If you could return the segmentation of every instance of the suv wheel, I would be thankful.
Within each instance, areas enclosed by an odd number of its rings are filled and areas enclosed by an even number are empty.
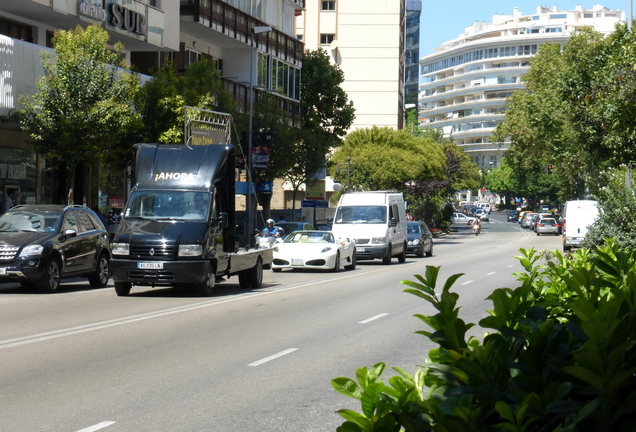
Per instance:
[[[98,258],[96,268],[94,273],[90,275],[88,279],[91,287],[98,288],[102,288],[107,286],[110,275],[109,262],[108,258],[105,253],[101,253]]]
[[[57,291],[59,287],[60,283],[61,275],[60,266],[58,262],[55,258],[51,258],[46,264],[45,267],[44,272],[41,278],[37,283],[39,289],[43,292],[49,293]]]

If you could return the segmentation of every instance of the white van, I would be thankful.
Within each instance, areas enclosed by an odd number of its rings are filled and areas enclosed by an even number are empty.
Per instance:
[[[580,246],[590,226],[598,219],[599,211],[598,202],[593,200],[575,200],[575,201],[566,201],[563,212],[563,250],[567,251],[574,247]]]
[[[390,264],[393,256],[398,257],[399,262],[406,261],[407,241],[406,216],[406,205],[402,193],[379,191],[373,192],[355,192],[343,194],[340,198],[333,222],[332,231],[336,237],[346,238],[344,237],[354,238],[356,242],[356,260],[368,260],[381,258],[384,264]]]

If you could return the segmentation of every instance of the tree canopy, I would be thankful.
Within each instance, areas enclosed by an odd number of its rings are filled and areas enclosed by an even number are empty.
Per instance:
[[[79,163],[98,164],[117,154],[123,142],[122,138],[133,128],[138,127],[140,120],[133,107],[133,101],[139,88],[137,76],[128,72],[127,64],[123,61],[123,45],[117,44],[113,47],[109,46],[107,32],[94,24],[85,29],[79,26],[73,30],[61,30],[56,32],[52,40],[56,54],[45,52],[42,56],[44,76],[37,84],[38,93],[21,99],[23,108],[12,113],[24,129],[29,132],[34,150],[52,161],[65,164],[68,168],[69,203],[80,200],[82,196],[73,198],[75,171]]]
[[[549,164],[554,168],[551,180],[558,191],[556,195],[561,200],[582,197],[587,190],[593,191],[598,188],[600,178],[605,170],[636,162],[636,133],[633,120],[636,114],[636,72],[633,66],[636,59],[636,38],[624,25],[617,25],[614,32],[606,36],[591,30],[583,30],[575,33],[563,46],[556,44],[543,44],[531,62],[530,71],[523,77],[526,88],[513,94],[509,101],[505,120],[497,128],[492,140],[502,142],[509,136],[511,145],[505,157],[510,167],[517,173],[520,189],[533,183],[537,186],[539,174],[544,172]],[[534,179],[520,177],[519,173],[535,173]]]

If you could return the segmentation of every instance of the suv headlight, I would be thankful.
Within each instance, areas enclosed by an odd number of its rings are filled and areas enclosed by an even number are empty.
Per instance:
[[[22,249],[19,256],[20,258],[24,258],[30,256],[41,256],[44,249],[45,248],[41,245],[31,245]]]
[[[179,246],[179,250],[178,255],[184,257],[190,257],[201,256],[203,252],[202,245],[198,244],[183,244]]]
[[[114,243],[113,242],[111,251],[113,255],[129,255],[129,243]]]

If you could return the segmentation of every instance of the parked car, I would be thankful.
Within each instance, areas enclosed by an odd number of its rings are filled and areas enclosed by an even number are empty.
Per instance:
[[[324,269],[336,272],[342,267],[352,270],[356,268],[356,244],[353,239],[345,238],[336,238],[332,231],[309,230],[311,231],[296,231],[288,235],[283,242],[275,242],[274,249],[272,271],[278,272],[285,268]]]
[[[518,222],[518,214],[516,210],[509,210],[507,214],[507,221],[510,222]]]
[[[425,253],[429,257],[433,255],[433,237],[427,225],[421,221],[409,221],[407,224],[407,239],[408,241],[407,254],[414,254],[418,257],[423,257]]]
[[[535,231],[538,236],[544,234],[550,234],[559,235],[560,228],[558,222],[553,218],[542,218],[536,222],[536,226]]]
[[[18,205],[9,210],[0,217],[0,282],[18,282],[24,285],[36,285],[42,292],[53,292],[58,290],[61,279],[87,276],[91,287],[106,287],[110,275],[109,262],[110,258],[109,235],[104,225],[96,213],[90,209],[82,206],[44,205]]]
[[[521,227],[527,229],[531,228],[532,219],[536,213],[532,212],[526,212],[523,217],[521,221]]]
[[[471,225],[476,218],[471,216],[468,216],[462,213],[454,213],[452,217],[451,218],[451,222],[457,224],[462,224]]]
[[[482,207],[475,209],[474,215],[475,217],[479,217],[481,221],[489,221],[489,212],[484,208],[480,208]]]

